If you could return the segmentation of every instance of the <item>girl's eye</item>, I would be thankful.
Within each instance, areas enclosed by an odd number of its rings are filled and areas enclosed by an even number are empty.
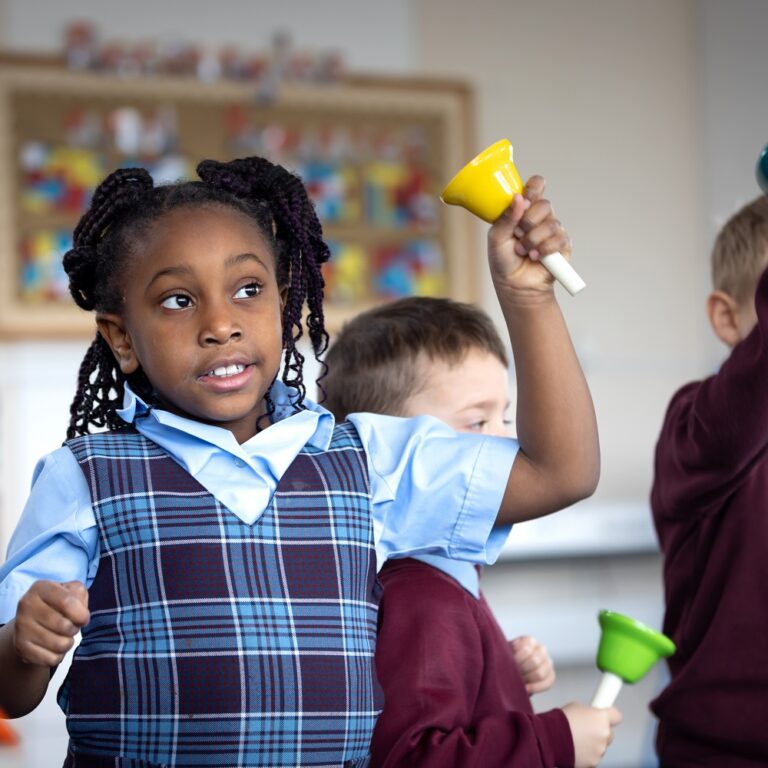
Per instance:
[[[191,298],[184,294],[175,294],[165,298],[160,304],[165,308],[176,310],[185,309],[191,306],[192,302]]]
[[[481,431],[488,424],[487,420],[481,420],[468,425],[468,429],[471,431]]]
[[[253,282],[243,286],[234,294],[234,298],[242,299],[255,297],[261,293],[262,287],[259,283]]]

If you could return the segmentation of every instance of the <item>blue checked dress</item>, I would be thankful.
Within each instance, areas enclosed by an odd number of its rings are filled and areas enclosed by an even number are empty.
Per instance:
[[[89,484],[100,537],[101,559],[89,596],[91,616],[59,697],[71,739],[66,766],[365,766],[371,735],[382,704],[373,665],[378,597],[366,457],[352,425],[337,425],[328,451],[305,447],[284,474],[268,507],[252,526],[243,523],[152,441],[135,432],[89,435],[68,442]]]

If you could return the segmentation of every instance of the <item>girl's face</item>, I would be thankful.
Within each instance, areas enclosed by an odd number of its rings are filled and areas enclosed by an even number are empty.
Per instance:
[[[164,405],[171,412],[205,423],[230,429],[241,444],[256,433],[257,419],[265,413],[264,396],[279,370],[282,348],[282,313],[283,297],[277,283],[274,256],[256,224],[245,215],[224,206],[212,205],[174,210],[160,218],[138,245],[124,277],[124,308],[121,315],[104,314],[98,318],[99,329],[110,345],[124,375],[142,368]]]

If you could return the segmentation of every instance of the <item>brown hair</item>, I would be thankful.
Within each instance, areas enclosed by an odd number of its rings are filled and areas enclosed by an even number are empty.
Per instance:
[[[768,262],[768,196],[761,195],[734,214],[722,228],[715,241],[712,252],[712,280],[714,289],[724,291],[739,302],[747,301],[753,294],[759,277]]]
[[[323,383],[326,398],[323,404],[340,421],[350,413],[361,411],[399,415],[404,402],[424,384],[418,381],[417,359],[424,354],[431,360],[444,360],[450,363],[460,362],[470,349],[478,348],[496,356],[505,366],[509,364],[506,350],[489,316],[482,310],[472,305],[447,299],[423,297],[408,297],[364,312],[347,322],[333,342],[326,356],[328,371]]]

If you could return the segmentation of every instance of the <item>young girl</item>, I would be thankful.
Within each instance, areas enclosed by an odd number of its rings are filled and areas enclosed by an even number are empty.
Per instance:
[[[200,181],[155,188],[146,171],[118,170],[100,185],[64,259],[76,303],[95,312],[98,333],[83,362],[66,444],[40,461],[0,582],[0,704],[14,717],[33,710],[46,691],[50,674],[82,630],[82,639],[59,697],[71,736],[66,766],[149,766],[365,765],[380,701],[373,668],[377,605],[376,560],[428,551],[481,563],[494,560],[506,532],[492,532],[492,526],[546,514],[593,492],[598,476],[597,436],[591,399],[539,254],[569,248],[568,238],[542,195],[544,181],[535,177],[489,234],[489,258],[518,365],[520,447],[516,440],[455,433],[436,420],[360,415],[338,426],[329,412],[306,399],[298,348],[305,301],[308,332],[316,357],[325,348],[320,265],[329,257],[317,218],[299,179],[259,157],[224,163],[205,161],[198,166]]]

